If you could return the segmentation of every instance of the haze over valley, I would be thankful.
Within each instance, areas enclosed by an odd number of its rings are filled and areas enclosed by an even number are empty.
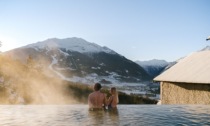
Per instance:
[[[109,89],[109,87],[113,86],[117,87],[120,91],[129,95],[134,94],[144,96],[149,93],[151,97],[156,97],[159,84],[150,84],[153,78],[144,68],[132,61],[112,50],[107,47],[102,47],[94,43],[90,43],[83,39],[74,37],[74,38],[59,39],[55,38],[45,40],[41,42],[34,43],[2,53],[1,61],[11,65],[2,64],[1,69],[1,77],[3,90],[7,92],[9,98],[3,99],[4,103],[25,103],[39,104],[56,103],[62,104],[69,103],[77,103],[78,101],[65,98],[72,95],[66,95],[68,87],[64,82],[75,83],[83,84],[87,86],[98,82],[104,85],[104,89]],[[52,92],[56,92],[56,97],[49,94]],[[155,93],[155,94],[150,93],[151,87]],[[41,92],[34,97],[35,92]],[[16,75],[16,72],[21,73]],[[31,93],[28,93],[29,89]]]

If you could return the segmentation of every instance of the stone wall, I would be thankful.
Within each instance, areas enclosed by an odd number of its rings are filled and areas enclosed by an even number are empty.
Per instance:
[[[164,104],[210,104],[210,84],[202,84],[184,83],[179,83],[165,82],[161,82],[161,103]]]

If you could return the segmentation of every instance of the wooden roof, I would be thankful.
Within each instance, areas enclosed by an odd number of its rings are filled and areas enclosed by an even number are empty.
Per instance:
[[[193,83],[206,84],[210,84],[210,51],[199,51],[201,52],[197,52],[193,53],[181,60],[176,64],[161,74],[155,78],[154,77],[154,81],[159,81],[176,82]]]

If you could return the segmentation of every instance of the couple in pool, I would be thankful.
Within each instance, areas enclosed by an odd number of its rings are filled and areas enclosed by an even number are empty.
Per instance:
[[[110,110],[117,110],[117,105],[119,101],[118,98],[118,94],[115,87],[112,87],[110,90],[111,95],[108,99],[108,101],[105,94],[100,91],[101,87],[102,87],[100,83],[96,83],[94,86],[94,93],[93,91],[90,95],[89,93],[88,100],[89,110],[95,111],[96,110],[106,110],[107,107],[109,111]]]

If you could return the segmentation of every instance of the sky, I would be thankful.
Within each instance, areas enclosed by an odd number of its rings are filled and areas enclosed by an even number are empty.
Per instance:
[[[2,47],[0,47],[0,51],[5,51],[9,50],[40,41],[43,41],[49,38],[64,38],[77,37],[82,38],[89,42],[93,42],[101,46],[105,46],[113,50],[129,59],[134,61],[138,60],[142,61],[146,60],[157,59],[165,60],[171,62],[210,45],[210,41],[205,40],[210,34],[210,0],[0,0],[0,40],[2,43]]]

